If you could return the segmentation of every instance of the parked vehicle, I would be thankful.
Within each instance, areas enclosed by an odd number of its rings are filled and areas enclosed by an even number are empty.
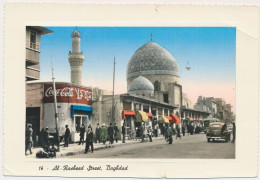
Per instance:
[[[227,142],[230,141],[230,137],[231,133],[230,132],[227,128],[227,125],[225,123],[221,122],[213,122],[215,123],[210,123],[208,133],[207,131],[206,136],[209,143],[212,138],[214,140],[212,141],[223,139]]]
[[[220,122],[220,120],[216,118],[208,118],[203,120],[203,125],[204,133],[206,134],[207,133],[209,129],[210,123],[216,122]]]

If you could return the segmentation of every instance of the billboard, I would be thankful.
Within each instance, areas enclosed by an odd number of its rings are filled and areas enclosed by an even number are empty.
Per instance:
[[[74,86],[65,84],[56,84],[56,93],[57,103],[76,103],[88,105],[91,105],[92,91],[91,89]],[[53,103],[54,101],[54,96],[53,85],[51,84],[45,84],[44,87],[44,103]]]

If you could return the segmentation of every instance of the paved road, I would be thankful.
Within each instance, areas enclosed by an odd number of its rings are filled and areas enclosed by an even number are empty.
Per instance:
[[[180,139],[178,138],[177,140],[174,138],[173,144],[167,144],[165,140],[158,140],[151,142],[146,142],[134,144],[127,144],[120,146],[112,148],[99,150],[94,152],[93,155],[90,151],[88,154],[76,154],[78,155],[63,157],[66,158],[169,158],[192,159],[230,159],[235,158],[235,143],[230,142],[226,143],[224,141],[212,142],[208,143],[206,139],[205,134],[197,134],[195,135],[185,136]]]

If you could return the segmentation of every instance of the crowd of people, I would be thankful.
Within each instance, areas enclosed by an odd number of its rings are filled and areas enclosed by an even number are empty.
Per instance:
[[[164,124],[160,125],[156,123],[152,126],[147,126],[143,123],[140,123],[136,128],[134,134],[136,141],[138,138],[141,142],[146,141],[143,139],[148,138],[151,143],[153,137],[158,137],[161,133],[163,135],[166,141],[171,145],[173,141],[173,136],[176,136],[176,140],[178,137],[179,139],[187,133],[191,135],[195,133],[199,133],[203,130],[201,126],[196,126],[196,128],[191,124],[184,125],[180,128],[177,123],[174,129],[173,124]],[[101,127],[98,122],[94,133],[90,124],[87,129],[83,123],[80,129],[80,139],[78,145],[84,145],[84,141],[86,143],[85,148],[85,153],[89,153],[88,152],[91,147],[92,154],[94,149],[93,147],[93,143],[101,143],[105,145],[108,140],[109,144],[117,143],[120,138],[120,132],[118,127],[116,123],[110,123],[108,127],[103,123]],[[45,152],[50,152],[56,153],[54,146],[55,142],[55,137],[51,136],[48,127],[43,128],[39,134],[39,144]],[[33,139],[32,137],[33,133],[32,125],[27,123],[26,132],[25,153],[26,155],[28,150],[32,155]],[[64,147],[68,147],[71,134],[69,127],[65,124]],[[129,135],[126,128],[125,122],[121,128],[122,139],[122,143],[125,143],[126,136]],[[235,127],[233,123],[233,137],[233,141],[235,141]]]

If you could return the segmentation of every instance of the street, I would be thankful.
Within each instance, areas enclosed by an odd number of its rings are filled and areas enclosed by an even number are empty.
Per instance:
[[[142,142],[134,144],[127,144],[127,143],[121,146],[116,146],[112,148],[98,150],[93,153],[89,150],[88,154],[78,154],[71,156],[61,157],[64,158],[163,158],[198,159],[231,159],[235,158],[235,143],[230,142],[226,143],[223,141],[217,141],[208,143],[206,139],[205,134],[197,134],[193,135],[188,135],[181,138],[183,139],[175,139],[175,136],[173,136],[173,144],[168,144],[164,139],[156,140],[152,142]]]

